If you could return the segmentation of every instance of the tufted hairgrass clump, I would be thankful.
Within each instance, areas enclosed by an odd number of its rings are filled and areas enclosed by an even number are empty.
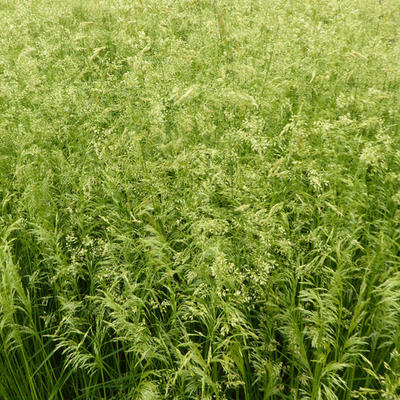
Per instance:
[[[0,400],[130,400],[250,400],[307,399],[311,400],[400,399],[400,8],[397,0],[136,0],[0,0]]]

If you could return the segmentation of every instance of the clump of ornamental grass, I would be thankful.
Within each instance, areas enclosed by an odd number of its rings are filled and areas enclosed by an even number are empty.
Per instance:
[[[261,400],[296,399],[398,399],[400,395],[400,263],[399,40],[400,13],[395,1],[330,0],[322,3],[262,0],[104,1],[6,1],[0,6],[0,399],[82,399]]]

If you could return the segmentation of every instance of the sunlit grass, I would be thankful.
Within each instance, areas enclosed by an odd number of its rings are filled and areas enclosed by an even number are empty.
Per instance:
[[[250,0],[167,0],[163,1],[91,0],[86,1],[0,0],[0,400],[89,399],[253,400],[280,399],[400,399],[400,8],[395,0],[290,1]]]

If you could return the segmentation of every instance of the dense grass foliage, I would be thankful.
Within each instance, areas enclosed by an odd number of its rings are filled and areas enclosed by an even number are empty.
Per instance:
[[[93,399],[249,400],[268,399],[400,399],[400,8],[397,0],[135,0],[0,0],[0,400]]]

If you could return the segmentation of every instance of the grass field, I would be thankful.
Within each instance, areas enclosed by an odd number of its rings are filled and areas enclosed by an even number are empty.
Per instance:
[[[106,399],[111,400],[228,400],[307,399],[311,400],[400,399],[400,3],[396,0],[62,0],[0,0],[0,400]]]

